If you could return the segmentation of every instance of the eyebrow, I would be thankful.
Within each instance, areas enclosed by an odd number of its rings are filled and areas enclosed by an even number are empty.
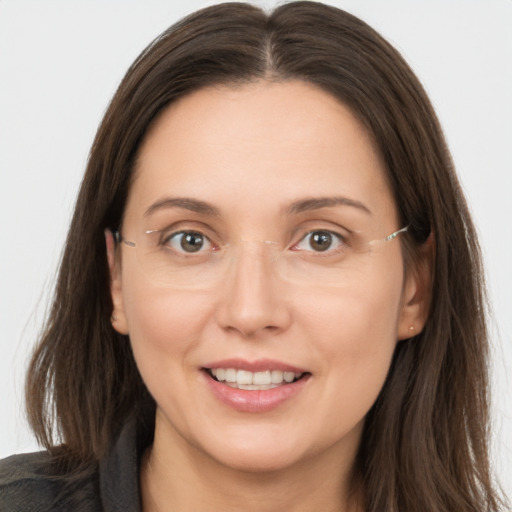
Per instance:
[[[196,213],[213,216],[219,216],[219,210],[210,204],[206,202],[191,198],[165,198],[155,202],[145,211],[144,216],[148,216],[159,210],[169,208],[179,208],[191,211]]]
[[[287,209],[287,214],[290,215],[301,213],[308,211],[315,210],[323,208],[339,206],[348,206],[356,208],[372,216],[371,210],[365,205],[362,202],[341,196],[333,196],[331,197],[309,198],[293,202]]]
[[[292,203],[286,210],[287,215],[293,215],[313,210],[330,207],[340,206],[348,206],[356,208],[370,215],[373,215],[369,208],[359,201],[340,196],[331,196],[333,197],[310,198],[299,200]],[[191,198],[174,198],[170,197],[159,200],[155,202],[145,211],[144,216],[148,216],[159,210],[169,208],[179,208],[188,210],[200,214],[212,216],[219,216],[220,212],[216,207],[206,202]]]

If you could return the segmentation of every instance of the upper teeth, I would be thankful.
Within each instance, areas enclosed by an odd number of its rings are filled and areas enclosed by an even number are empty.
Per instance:
[[[277,370],[269,370],[257,372],[253,372],[244,370],[239,370],[232,368],[216,368],[211,370],[212,375],[219,381],[229,384],[233,384],[237,387],[252,386],[244,389],[263,389],[263,387],[267,389],[281,385],[283,382],[290,383],[303,374]],[[251,387],[258,386],[258,388]]]

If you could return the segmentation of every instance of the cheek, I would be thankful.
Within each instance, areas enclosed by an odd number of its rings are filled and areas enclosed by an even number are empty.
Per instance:
[[[381,265],[383,269],[360,273],[346,278],[343,285],[338,287],[335,291],[326,291],[317,293],[301,294],[301,308],[303,318],[307,318],[311,329],[319,334],[315,337],[320,345],[327,344],[323,349],[332,350],[334,355],[343,350],[359,352],[371,350],[387,342],[396,343],[397,326],[402,299],[402,283],[403,279],[400,268],[394,271],[387,270],[385,265]]]
[[[374,295],[369,295],[362,296],[358,293],[345,296],[336,300],[317,300],[315,305],[311,304],[307,309],[310,338],[314,340],[313,346],[323,354],[323,359],[330,365],[341,365],[355,375],[369,373],[364,369],[381,367],[387,365],[394,349],[397,340],[396,336],[399,296],[386,302],[378,301]]]
[[[123,293],[131,345],[136,363],[142,378],[150,393],[158,404],[165,409],[167,415],[184,428],[189,418],[188,401],[183,401],[182,397],[187,397],[194,386],[194,379],[197,375],[197,361],[194,357],[207,321],[210,300],[199,293],[173,291],[151,286],[142,279],[123,284]]]
[[[194,349],[199,339],[198,333],[203,329],[206,315],[202,314],[207,309],[207,300],[198,293],[194,294],[176,291],[171,292],[163,288],[151,285],[143,278],[133,277],[123,283],[123,301],[128,324],[129,335],[137,364],[144,379],[158,368],[166,374],[173,365],[182,364],[185,355]]]
[[[397,339],[397,322],[401,300],[401,278],[397,280],[382,279],[378,285],[371,279],[358,281],[358,287],[348,287],[334,297],[330,295],[317,295],[314,301],[310,299],[303,309],[305,323],[316,359],[322,362],[320,372],[326,383],[324,397],[326,408],[329,401],[334,414],[340,414],[340,425],[350,416],[353,420],[362,420],[377,398],[388,372]],[[334,406],[342,403],[342,407]]]

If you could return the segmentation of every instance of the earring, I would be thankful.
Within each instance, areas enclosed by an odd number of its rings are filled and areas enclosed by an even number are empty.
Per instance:
[[[409,332],[412,337],[413,334],[415,329],[414,326],[410,326],[409,328]]]

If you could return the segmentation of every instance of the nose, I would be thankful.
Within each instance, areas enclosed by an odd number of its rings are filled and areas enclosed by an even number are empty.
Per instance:
[[[220,285],[222,289],[217,311],[217,320],[220,326],[227,331],[236,332],[246,338],[259,338],[270,335],[274,335],[287,329],[291,320],[291,312],[284,284],[276,275],[274,265],[273,248],[271,244],[263,242],[245,242],[240,244],[236,255],[232,260],[224,282]]]

